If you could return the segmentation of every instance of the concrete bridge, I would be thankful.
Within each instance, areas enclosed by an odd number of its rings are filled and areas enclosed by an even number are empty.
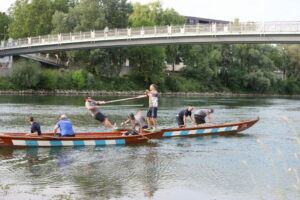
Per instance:
[[[176,26],[148,27],[120,29],[114,29],[110,30],[106,29],[98,31],[82,32],[63,34],[48,35],[35,37],[31,37],[6,41],[2,41],[0,47],[0,56],[6,56],[46,52],[102,48],[124,47],[135,46],[170,45],[181,44],[227,44],[244,43],[263,44],[267,43],[271,44],[280,43],[300,43],[300,22],[248,22],[250,23],[228,24],[203,24]]]

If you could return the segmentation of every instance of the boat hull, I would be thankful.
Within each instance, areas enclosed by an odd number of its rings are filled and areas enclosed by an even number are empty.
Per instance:
[[[122,136],[123,132],[111,132],[109,133],[77,133],[75,137],[54,137],[54,133],[47,133],[40,136],[28,136],[24,133],[0,133],[0,146],[26,147],[53,147],[74,146],[76,147],[81,146],[97,146],[120,145],[124,145],[145,142],[156,135],[160,135],[160,132],[156,132],[139,135]]]
[[[166,129],[162,129],[161,132],[161,136],[162,138],[175,137],[192,137],[199,136],[220,135],[225,135],[232,134],[243,131],[249,128],[254,125],[258,120],[259,122],[259,118],[252,120],[233,123],[229,123],[212,126],[207,126],[188,128],[182,128]]]

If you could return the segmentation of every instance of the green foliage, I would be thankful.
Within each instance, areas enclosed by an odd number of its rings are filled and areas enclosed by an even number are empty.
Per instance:
[[[10,82],[9,78],[5,77],[0,77],[0,90],[6,90],[13,89],[13,86]]]
[[[81,90],[82,88],[83,90],[86,85],[85,80],[86,82],[84,72],[81,70],[77,70],[73,72],[72,75],[72,81],[75,87],[75,89]]]
[[[38,84],[40,80],[40,63],[30,60],[29,61],[25,60],[19,60],[18,62],[14,64],[13,71],[11,76],[11,80],[13,84],[18,88],[16,89],[34,89],[38,88]]]
[[[39,87],[48,90],[53,90],[57,88],[58,80],[59,78],[59,74],[55,71],[47,69],[48,70],[43,70],[41,74],[40,80]]]
[[[9,36],[13,38],[27,37],[31,36],[44,35],[51,33],[53,27],[51,23],[52,17],[56,10],[59,11],[67,11],[68,0],[42,0],[44,1],[36,0],[31,1],[27,0],[16,0],[11,10],[11,16],[13,20],[9,27]]]
[[[7,33],[9,25],[11,21],[10,17],[5,13],[4,12],[0,12],[0,40],[8,39],[8,37]]]

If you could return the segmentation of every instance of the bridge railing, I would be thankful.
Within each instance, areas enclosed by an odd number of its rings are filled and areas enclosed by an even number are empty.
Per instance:
[[[44,45],[61,44],[65,43],[84,42],[90,41],[91,42],[105,40],[117,40],[124,39],[128,40],[136,38],[150,37],[172,37],[188,35],[209,35],[214,36],[220,34],[266,34],[270,33],[274,34],[291,33],[300,33],[300,22],[264,22],[260,23],[248,22],[249,23],[230,24],[200,24],[192,25],[149,27],[131,28],[123,29],[107,29],[94,31],[84,32],[68,33],[48,35],[16,39],[10,39],[7,41],[1,41],[0,49],[6,49]]]

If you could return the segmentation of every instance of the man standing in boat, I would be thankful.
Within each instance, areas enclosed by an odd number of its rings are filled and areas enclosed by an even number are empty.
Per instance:
[[[196,122],[195,122],[192,117],[192,113],[193,107],[189,106],[189,107],[180,111],[176,117],[176,118],[179,128],[186,128],[186,120],[188,117],[189,116],[192,123],[194,123],[196,126]]]
[[[105,101],[96,101],[92,100],[90,96],[86,96],[85,101],[85,106],[91,113],[94,118],[95,119],[101,122],[107,127],[114,129],[116,128],[110,123],[110,122],[105,115],[101,113],[98,105],[103,104],[105,104]]]
[[[203,125],[203,127],[206,123],[206,122],[205,118],[207,117],[210,123],[214,124],[214,122],[210,114],[211,114],[215,111],[213,109],[209,109],[207,110],[199,110],[195,111],[194,115],[195,121],[197,125]]]
[[[153,130],[156,130],[157,128],[157,122],[156,117],[157,119],[158,102],[158,95],[157,86],[155,84],[151,84],[149,89],[151,90],[146,90],[146,97],[150,98],[149,99],[149,108],[147,114],[147,118],[148,128],[152,127],[151,126],[151,120],[153,124]]]

